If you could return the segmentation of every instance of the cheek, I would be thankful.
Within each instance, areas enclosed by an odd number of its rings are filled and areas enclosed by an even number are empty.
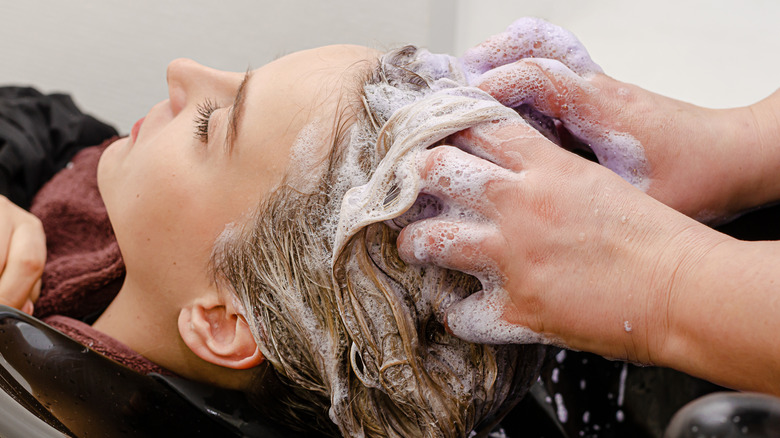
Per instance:
[[[131,242],[162,241],[165,232],[181,222],[181,214],[190,209],[193,197],[187,188],[192,184],[186,181],[186,176],[177,165],[177,161],[165,156],[140,157],[130,154],[121,161],[116,161],[118,157],[104,154],[98,174],[101,193],[113,226],[121,245],[127,246]]]
[[[170,233],[180,230],[196,231],[193,226],[200,223],[199,218],[205,214],[201,207],[204,200],[199,199],[200,192],[197,186],[182,176],[174,173],[153,172],[147,175],[140,175],[127,181],[127,185],[121,189],[121,195],[124,199],[120,200],[125,217],[133,223],[133,227],[149,230],[159,230]]]
[[[209,259],[214,240],[224,228],[226,221],[218,210],[209,208],[209,200],[203,199],[197,191],[190,190],[190,186],[176,177],[142,181],[132,190],[127,191],[127,199],[114,206],[114,210],[109,212],[126,264],[136,272],[143,272],[151,278],[157,278],[164,273],[166,277],[191,277],[187,281],[198,278],[197,273],[204,271]]]
[[[234,222],[248,207],[231,190],[233,186],[219,184],[220,178],[209,178],[209,174],[203,169],[193,174],[185,171],[173,172],[168,169],[167,173],[161,172],[153,176],[135,181],[136,185],[127,191],[127,215],[134,221],[131,225],[139,234],[143,233],[153,240],[183,248],[210,247],[217,235],[221,233],[227,223]]]

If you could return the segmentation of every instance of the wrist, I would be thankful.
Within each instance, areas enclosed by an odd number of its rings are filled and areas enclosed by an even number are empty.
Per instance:
[[[640,333],[631,333],[624,348],[630,353],[630,359],[648,365],[671,366],[674,362],[669,359],[686,350],[677,340],[684,331],[679,330],[679,321],[684,316],[686,300],[703,292],[706,301],[706,291],[701,291],[697,283],[703,262],[714,249],[730,238],[702,224],[680,214],[670,212],[667,216],[653,219],[657,226],[644,242],[639,242],[642,248],[636,248],[636,252],[647,251],[644,271],[649,274],[637,284],[637,290],[643,292],[640,296],[641,300],[634,303],[635,317],[644,324]]]
[[[718,110],[707,110],[711,135],[709,148],[702,148],[700,153],[704,164],[703,169],[707,175],[704,197],[700,210],[692,214],[695,218],[708,222],[716,222],[720,219],[727,219],[739,213],[780,199],[780,122],[777,117],[780,112],[780,91],[760,102],[746,107]]]
[[[776,201],[780,198],[780,89],[772,95],[757,103],[741,109],[743,114],[738,120],[743,130],[733,130],[740,135],[731,139],[735,144],[740,145],[740,150],[734,152],[745,157],[747,161],[741,170],[742,184],[739,192],[733,194],[733,205],[741,210],[752,208]]]
[[[650,308],[650,313],[656,315],[654,334],[648,336],[648,354],[654,364],[673,368],[690,373],[687,366],[695,342],[691,330],[696,321],[705,325],[710,322],[706,317],[700,319],[697,312],[712,300],[704,279],[717,278],[710,260],[717,259],[721,246],[727,246],[736,240],[700,224],[691,224],[691,226],[678,233],[674,239],[674,244],[669,245],[665,255],[671,258],[671,263],[659,274],[668,279],[667,287],[654,295],[654,299]]]
[[[741,200],[739,193],[742,189],[742,179],[748,177],[742,169],[750,166],[743,162],[750,159],[743,151],[753,148],[744,143],[753,139],[755,131],[751,111],[746,108],[719,110],[705,108],[659,95],[629,84],[621,83],[603,75],[598,75],[591,81],[600,89],[606,103],[602,103],[604,114],[619,114],[614,130],[624,129],[641,143],[649,165],[649,175],[650,185],[646,193],[674,209],[703,222],[716,221],[722,217],[732,215],[738,211],[732,203]]]
[[[706,246],[699,257],[688,259],[690,267],[683,272],[669,301],[666,336],[657,356],[657,364],[675,369],[726,387],[742,390],[780,393],[780,357],[776,335],[778,327],[774,302],[777,296],[775,284],[776,271],[774,262],[780,254],[780,249],[775,242],[743,242],[720,235]]]

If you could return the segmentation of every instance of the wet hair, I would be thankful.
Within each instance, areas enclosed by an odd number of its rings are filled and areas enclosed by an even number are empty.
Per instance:
[[[213,263],[217,273],[233,288],[246,313],[245,317],[268,364],[252,390],[257,397],[256,406],[269,417],[291,429],[302,431],[315,430],[331,436],[463,437],[475,430],[487,430],[517,403],[536,379],[545,349],[537,345],[509,346],[471,344],[449,335],[443,325],[438,302],[423,301],[424,294],[444,300],[453,293],[463,296],[480,290],[480,283],[469,275],[440,268],[407,265],[399,258],[396,247],[399,227],[391,221],[381,221],[362,227],[334,252],[334,242],[342,201],[348,188],[366,183],[404,127],[396,122],[379,97],[366,98],[366,90],[375,85],[411,96],[424,96],[432,80],[419,60],[422,52],[411,45],[382,55],[377,67],[363,78],[356,100],[343,105],[339,132],[316,185],[308,190],[300,190],[292,173],[269,195],[249,221],[225,234],[215,247]]]

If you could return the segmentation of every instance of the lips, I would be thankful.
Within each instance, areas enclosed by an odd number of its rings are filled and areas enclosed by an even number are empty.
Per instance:
[[[134,143],[137,137],[141,127],[145,119],[145,117],[143,117],[137,121],[133,126],[130,133],[132,142]]]

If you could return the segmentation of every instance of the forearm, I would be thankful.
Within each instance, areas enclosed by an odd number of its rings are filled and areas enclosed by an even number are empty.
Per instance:
[[[627,132],[640,143],[648,164],[647,177],[650,182],[647,193],[662,202],[689,216],[704,222],[719,222],[745,210],[780,200],[780,91],[757,103],[746,107],[727,109],[708,109],[655,94],[636,86],[620,82],[604,75],[596,75],[588,81],[599,91],[583,98],[599,110],[590,116],[616,132]],[[597,141],[588,144],[599,146]]]
[[[743,208],[751,208],[780,200],[780,89],[767,98],[757,103],[734,111],[740,114],[737,118],[739,126],[732,130],[733,140],[735,146],[732,155],[735,163],[743,163],[741,168],[735,169],[736,177],[742,181],[741,190],[733,194],[733,202]]]
[[[780,242],[744,242],[728,239],[714,246],[693,264],[684,268],[686,272],[676,284],[669,301],[667,331],[657,362],[728,387],[780,394],[780,269]]]
[[[716,110],[704,109],[698,117],[699,123],[687,121],[689,129],[703,131],[692,137],[699,143],[687,149],[695,155],[682,160],[688,167],[676,170],[683,173],[690,171],[701,176],[687,194],[685,186],[678,186],[685,205],[701,205],[702,211],[685,211],[700,220],[718,222],[719,219],[728,218],[743,211],[780,200],[780,124],[777,119],[780,112],[780,91],[755,104],[746,107]],[[674,180],[675,175],[667,175],[667,179]]]
[[[628,217],[635,218],[626,222],[611,220],[607,222],[625,227],[621,233],[608,230],[597,239],[612,250],[591,259],[586,278],[560,273],[555,276],[557,285],[576,277],[576,285],[567,285],[568,299],[551,306],[539,306],[554,314],[542,314],[539,318],[545,321],[544,330],[571,348],[593,352],[604,356],[669,367],[731,388],[780,394],[780,242],[747,242],[739,241],[657,205],[654,209],[638,209]],[[575,299],[579,292],[590,298],[584,301]],[[608,270],[598,269],[606,259]],[[588,291],[590,285],[598,285],[596,289]],[[639,227],[631,231],[634,221]]]

